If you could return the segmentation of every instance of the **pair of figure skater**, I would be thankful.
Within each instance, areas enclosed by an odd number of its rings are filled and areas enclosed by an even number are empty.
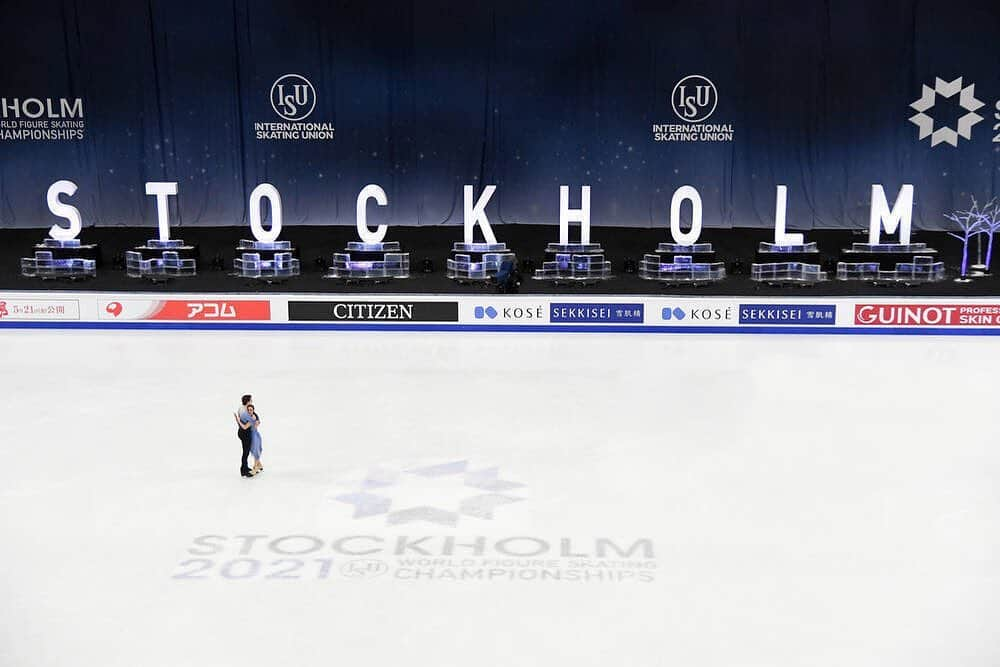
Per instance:
[[[262,472],[263,468],[260,460],[262,452],[262,439],[259,432],[260,418],[253,404],[251,395],[243,395],[241,399],[242,407],[234,416],[238,425],[238,437],[241,443],[242,453],[240,472],[242,477],[252,477]],[[254,464],[251,469],[248,464],[248,455],[253,455]]]

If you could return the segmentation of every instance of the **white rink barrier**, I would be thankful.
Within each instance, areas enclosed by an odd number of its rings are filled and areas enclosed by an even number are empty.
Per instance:
[[[766,298],[582,295],[551,296],[479,294],[475,295],[215,294],[162,294],[35,291],[31,292],[0,292],[0,328],[81,328],[248,329],[464,331],[587,331],[591,332],[822,333],[911,333],[988,335],[1000,332],[1000,298],[958,298],[892,297],[834,298],[820,297]]]

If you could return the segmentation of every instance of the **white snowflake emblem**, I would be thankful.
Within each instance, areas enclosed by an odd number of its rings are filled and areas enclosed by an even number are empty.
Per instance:
[[[971,128],[984,118],[974,112],[984,106],[983,102],[974,97],[974,84],[963,87],[961,76],[948,83],[936,76],[934,88],[923,84],[921,97],[909,106],[919,112],[908,119],[919,127],[919,139],[923,140],[930,135],[932,147],[943,142],[957,147],[959,135],[969,141],[971,137]],[[947,99],[957,94],[961,95],[959,105],[968,113],[959,118],[957,130],[944,125],[934,131],[934,119],[925,112],[934,107],[937,95]]]
[[[500,479],[498,467],[471,470],[468,461],[461,460],[432,465],[403,468],[392,466],[379,466],[368,469],[360,478],[342,482],[341,486],[349,486],[350,492],[333,494],[332,501],[353,505],[353,518],[360,519],[375,516],[384,516],[386,525],[398,525],[416,521],[422,521],[448,526],[456,526],[461,516],[492,520],[496,508],[525,499],[509,493],[525,486],[520,483]]]

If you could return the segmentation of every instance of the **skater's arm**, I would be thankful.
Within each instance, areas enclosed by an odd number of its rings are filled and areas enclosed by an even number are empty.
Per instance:
[[[242,421],[236,413],[234,413],[234,417],[235,417],[238,424],[241,429],[245,430],[250,428],[250,423],[249,421],[245,423]]]

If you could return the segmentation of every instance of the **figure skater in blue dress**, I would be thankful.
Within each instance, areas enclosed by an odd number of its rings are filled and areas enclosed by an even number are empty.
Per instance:
[[[260,460],[262,451],[262,439],[259,432],[260,418],[255,409],[254,404],[248,404],[246,407],[251,420],[251,447],[250,452],[254,459],[254,465],[252,469],[252,474],[256,474],[262,471],[263,467]]]

